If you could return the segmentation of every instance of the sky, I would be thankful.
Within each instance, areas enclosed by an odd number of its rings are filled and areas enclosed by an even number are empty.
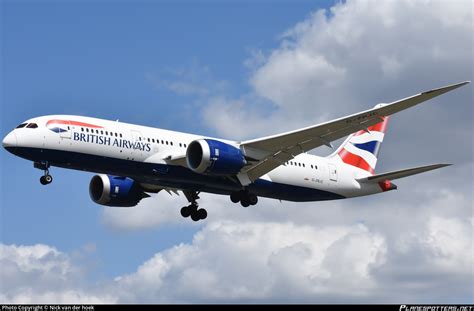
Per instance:
[[[45,187],[39,184],[40,171],[28,162],[1,150],[0,209],[0,303],[281,303],[474,303],[473,200],[473,88],[468,85],[392,117],[378,160],[377,172],[435,163],[454,163],[450,167],[397,181],[398,190],[374,196],[329,202],[291,203],[261,198],[257,206],[245,209],[223,196],[203,194],[199,204],[209,212],[207,220],[195,223],[181,217],[178,209],[186,204],[185,197],[160,193],[144,200],[132,209],[98,206],[89,199],[88,186],[92,173],[52,168],[53,183]],[[25,119],[46,114],[76,114],[238,140],[273,134],[322,122],[434,88],[473,79],[473,9],[471,0],[440,1],[256,1],[21,1],[1,0],[0,5],[0,89],[2,137]],[[327,155],[331,150],[323,146],[311,153]]]

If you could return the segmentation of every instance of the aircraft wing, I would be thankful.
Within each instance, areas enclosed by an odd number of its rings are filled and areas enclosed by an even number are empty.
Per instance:
[[[354,114],[316,125],[280,134],[246,141],[242,142],[240,146],[247,157],[249,164],[244,167],[237,177],[243,185],[249,184],[299,154],[323,145],[331,146],[330,142],[339,139],[362,129],[365,130],[369,127],[382,121],[383,117],[391,115],[448,92],[469,83],[469,81],[459,83],[431,90],[387,104],[381,104],[372,109],[367,110]]]

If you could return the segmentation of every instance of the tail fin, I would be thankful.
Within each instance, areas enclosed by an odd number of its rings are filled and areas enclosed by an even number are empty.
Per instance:
[[[377,159],[384,137],[387,127],[389,117],[382,117],[383,121],[370,127],[366,130],[361,130],[350,135],[338,149],[328,157],[337,157],[345,163],[359,168],[368,172],[373,175],[375,172],[375,168],[377,163]]]

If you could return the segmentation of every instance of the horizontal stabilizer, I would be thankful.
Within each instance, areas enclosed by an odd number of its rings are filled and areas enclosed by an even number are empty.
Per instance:
[[[432,170],[444,167],[451,165],[452,164],[435,164],[431,165],[406,169],[395,171],[390,172],[357,179],[360,182],[371,182],[375,183],[382,182],[386,180],[393,180],[410,176],[418,174]]]

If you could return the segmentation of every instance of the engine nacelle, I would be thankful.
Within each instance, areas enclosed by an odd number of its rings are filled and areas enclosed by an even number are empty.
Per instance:
[[[108,206],[125,207],[131,207],[137,205],[140,200],[150,196],[145,193],[138,183],[131,179],[126,177],[122,177],[100,174],[95,176],[90,180],[89,191],[90,197],[95,203]]]
[[[203,174],[216,175],[234,175],[238,173],[246,163],[247,163],[243,154],[240,149],[220,141],[209,139],[201,139],[191,142],[189,145],[186,152],[186,159],[188,167],[195,172]]]

